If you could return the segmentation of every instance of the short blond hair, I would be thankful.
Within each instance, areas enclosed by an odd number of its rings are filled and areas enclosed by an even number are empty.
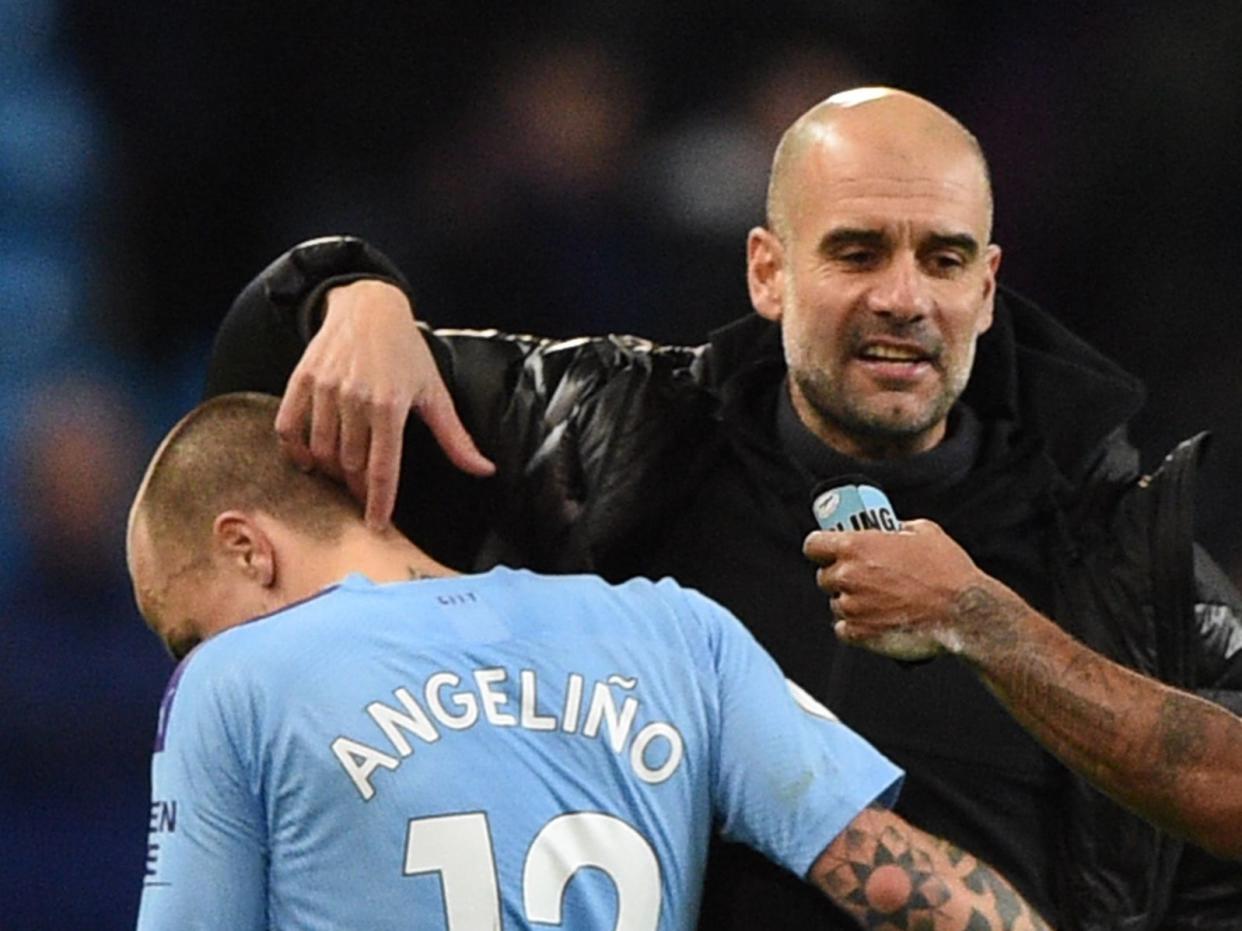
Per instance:
[[[226,510],[261,511],[314,538],[330,543],[338,539],[349,521],[360,519],[360,507],[345,489],[325,476],[299,470],[281,450],[274,425],[280,399],[269,395],[248,392],[220,395],[197,406],[173,427],[153,456],[136,498],[130,525],[141,516],[158,553],[175,547],[191,558],[206,553],[216,516]]]

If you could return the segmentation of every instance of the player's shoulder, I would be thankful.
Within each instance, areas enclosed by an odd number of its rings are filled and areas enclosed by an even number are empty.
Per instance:
[[[521,570],[535,584],[552,586],[549,591],[567,593],[576,590],[588,601],[598,606],[609,605],[643,623],[666,630],[671,626],[702,634],[711,634],[724,625],[735,623],[733,616],[723,607],[695,589],[686,587],[669,577],[654,579],[640,576],[614,583],[595,575],[541,576]]]
[[[202,688],[201,683],[213,682],[234,689],[243,682],[263,682],[278,672],[281,667],[298,661],[298,656],[313,642],[332,635],[326,632],[337,623],[333,618],[339,618],[343,624],[350,614],[342,603],[353,597],[344,580],[306,598],[253,618],[220,632],[198,645],[182,662],[175,674],[180,677],[182,688]]]
[[[178,663],[166,684],[159,711],[155,752],[163,751],[167,740],[184,743],[189,735],[204,738],[227,721],[246,718],[244,711],[255,682],[262,682],[262,673],[256,678],[254,665],[241,656],[229,636],[234,629],[229,629],[199,644]]]
[[[484,576],[497,584],[525,588],[554,595],[569,596],[576,595],[605,602],[612,600],[623,602],[681,605],[683,593],[689,592],[669,577],[655,580],[644,577],[634,577],[618,582],[611,582],[598,575],[586,573],[548,575],[529,570],[497,567]]]
[[[251,650],[255,641],[276,641],[296,638],[304,634],[304,626],[308,619],[330,616],[339,612],[339,602],[350,597],[346,579],[338,583],[328,586],[309,596],[252,618],[217,635],[199,648],[206,654],[212,656]]]
[[[172,717],[175,699],[177,720],[200,719],[202,715],[244,719],[273,695],[279,695],[289,682],[304,676],[309,657],[341,654],[338,648],[357,639],[357,611],[352,611],[350,601],[366,593],[369,583],[346,579],[305,598],[222,631],[199,644],[182,659],[170,676],[161,705],[160,735]]]

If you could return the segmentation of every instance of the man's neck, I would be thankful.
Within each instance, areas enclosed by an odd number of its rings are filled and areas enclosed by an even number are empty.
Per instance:
[[[324,560],[321,587],[332,584],[350,573],[360,573],[374,582],[390,582],[450,576],[460,574],[433,559],[397,530],[374,531],[361,525],[347,528],[340,539],[331,547],[331,558]]]
[[[981,455],[982,427],[969,407],[959,403],[950,415],[944,440],[928,451],[915,455],[892,459],[868,459],[852,457],[834,448],[806,427],[795,410],[788,394],[784,394],[777,404],[777,431],[783,447],[790,456],[812,475],[820,479],[862,472],[890,493],[917,489],[948,488],[965,479]]]

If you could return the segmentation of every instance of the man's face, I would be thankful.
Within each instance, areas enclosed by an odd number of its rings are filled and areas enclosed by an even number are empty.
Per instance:
[[[136,600],[141,614],[175,659],[180,660],[199,643],[213,634],[264,612],[267,608],[262,589],[248,583],[245,578],[221,565],[208,554],[196,558],[179,552],[161,552],[152,542],[144,522],[140,518],[131,528],[128,550],[130,572]]]
[[[944,436],[945,418],[969,379],[977,336],[990,327],[999,248],[988,244],[991,205],[981,163],[965,147],[928,148],[913,153],[829,142],[805,151],[790,174],[788,221],[778,244],[782,266],[778,312],[764,315],[780,320],[794,406],[807,426],[840,451],[866,459],[910,455],[932,447]]]

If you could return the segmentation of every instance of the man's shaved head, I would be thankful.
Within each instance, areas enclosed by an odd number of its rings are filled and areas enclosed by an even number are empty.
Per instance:
[[[815,192],[805,190],[798,170],[808,153],[819,146],[837,153],[863,149],[868,162],[886,157],[910,163],[929,153],[941,157],[965,153],[976,163],[987,200],[989,233],[991,222],[991,186],[986,160],[977,139],[951,115],[925,99],[904,91],[883,87],[865,87],[840,92],[813,106],[789,127],[777,146],[770,175],[767,199],[767,227],[784,240],[792,233],[792,217],[800,197],[815,196]]]
[[[144,519],[156,544],[196,552],[208,546],[213,519],[225,509],[263,511],[315,537],[330,539],[338,535],[345,519],[358,517],[358,506],[343,489],[319,475],[300,472],[282,452],[273,426],[280,399],[256,393],[233,393],[214,398],[197,407],[173,428],[153,457],[137,495],[130,518],[131,531],[135,520]]]
[[[325,541],[337,540],[348,522],[360,520],[359,507],[346,492],[322,476],[300,472],[282,452],[273,426],[279,403],[278,398],[252,393],[221,395],[197,407],[174,427],[157,450],[142,481],[130,513],[127,549],[140,609],[152,624],[160,613],[169,581],[184,574],[210,571],[213,526],[218,514],[232,510],[250,513],[264,513],[313,538]]]
[[[430,557],[396,529],[373,530],[364,524],[360,506],[344,488],[322,474],[301,471],[286,457],[273,427],[280,400],[264,394],[238,393],[219,396],[196,407],[173,428],[155,453],[131,508],[127,540],[129,569],[140,613],[178,660],[201,642],[246,621],[272,613],[311,596],[355,571],[379,583],[456,574]]]

